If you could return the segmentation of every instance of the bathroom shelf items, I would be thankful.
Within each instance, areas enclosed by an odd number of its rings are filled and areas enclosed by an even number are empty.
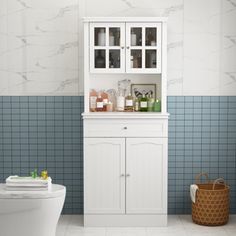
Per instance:
[[[167,169],[168,157],[167,153],[168,147],[168,114],[166,110],[166,59],[167,29],[166,18],[150,17],[111,17],[107,18],[95,17],[84,18],[84,96],[85,110],[83,114],[84,128],[84,226],[163,226],[167,224]],[[119,81],[127,78],[134,84],[156,84],[155,98],[161,101],[161,112],[90,112],[89,101],[90,89],[101,90],[116,89]]]

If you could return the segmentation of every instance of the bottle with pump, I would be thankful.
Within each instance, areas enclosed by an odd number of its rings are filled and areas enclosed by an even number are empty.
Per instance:
[[[140,100],[140,111],[143,112],[147,112],[148,110],[148,102],[147,98],[143,92],[142,98]]]
[[[134,109],[133,98],[129,92],[129,95],[125,97],[125,111],[133,111]]]

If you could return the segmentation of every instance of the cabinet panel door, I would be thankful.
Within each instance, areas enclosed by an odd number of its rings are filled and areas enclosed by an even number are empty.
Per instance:
[[[167,151],[167,138],[127,138],[126,143],[127,150],[126,163],[126,182],[126,214],[163,214],[167,212]]]
[[[161,54],[162,54],[161,50],[162,42],[162,23],[126,23],[126,72],[133,73],[161,73]]]
[[[90,71],[93,73],[121,73],[125,72],[125,23],[90,23]]]
[[[108,213],[117,214],[125,213],[125,139],[121,138],[85,138],[84,149],[84,195],[84,210],[85,214],[93,213],[94,214],[99,213],[104,214]]]

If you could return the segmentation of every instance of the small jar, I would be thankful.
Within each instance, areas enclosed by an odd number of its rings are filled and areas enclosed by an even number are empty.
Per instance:
[[[106,111],[108,112],[112,112],[113,110],[113,103],[109,101],[106,106]]]

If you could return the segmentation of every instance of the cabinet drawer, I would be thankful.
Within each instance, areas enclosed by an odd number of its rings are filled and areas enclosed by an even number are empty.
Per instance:
[[[97,121],[91,121],[85,120],[84,123],[84,136],[87,137],[167,137],[168,129],[168,124],[166,120],[161,120],[155,121],[157,120],[137,121],[120,121],[107,120]]]

